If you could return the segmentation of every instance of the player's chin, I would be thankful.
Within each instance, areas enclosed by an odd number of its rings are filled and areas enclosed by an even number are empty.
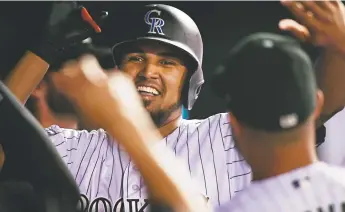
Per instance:
[[[145,107],[146,107],[159,104],[159,102],[161,98],[160,97],[162,96],[158,95],[156,96],[150,95],[140,95]]]
[[[143,104],[145,108],[149,113],[152,113],[156,110],[157,106],[155,105],[159,105],[159,102],[157,101],[152,100],[142,99],[143,100]]]

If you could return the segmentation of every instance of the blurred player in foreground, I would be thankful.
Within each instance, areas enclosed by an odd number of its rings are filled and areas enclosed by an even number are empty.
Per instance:
[[[318,161],[314,145],[315,137],[315,124],[324,103],[323,93],[317,87],[313,69],[310,59],[294,40],[274,34],[258,33],[243,39],[230,53],[218,70],[219,74],[214,82],[215,90],[228,100],[228,104],[235,145],[251,167],[253,174],[253,182],[249,187],[241,192],[231,201],[220,208],[217,212],[254,211],[270,212],[313,211],[345,211],[345,169],[334,167]],[[229,84],[223,84],[223,79],[231,80]]]

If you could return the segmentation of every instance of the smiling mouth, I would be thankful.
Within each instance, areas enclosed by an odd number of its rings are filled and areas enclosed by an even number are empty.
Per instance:
[[[140,94],[144,96],[158,96],[159,94],[158,90],[155,89],[155,88],[144,86],[139,86],[138,85],[137,90],[139,93]]]

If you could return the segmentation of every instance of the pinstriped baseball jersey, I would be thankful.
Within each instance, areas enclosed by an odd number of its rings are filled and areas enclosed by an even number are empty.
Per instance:
[[[233,199],[229,202],[221,206],[214,211],[218,212],[250,212],[254,211],[275,212],[292,212],[341,212],[345,211],[345,169],[328,165],[322,162],[319,162],[308,166],[294,170],[288,173],[257,182],[253,182],[250,186],[240,193]]]
[[[228,201],[239,191],[249,184],[251,179],[251,171],[249,167],[235,148],[228,119],[228,115],[226,113],[215,115],[203,120],[181,120],[179,127],[161,141],[165,143],[179,157],[186,163],[193,179],[200,184],[201,193],[210,198],[211,204],[215,205],[219,205]],[[86,195],[91,201],[98,197],[108,198],[114,206],[119,198],[132,199],[143,199],[147,198],[147,191],[142,178],[132,161],[124,150],[102,130],[92,131],[91,132],[62,129],[56,126],[53,126],[47,129],[48,134],[55,145],[57,150],[67,165],[75,179],[80,189],[81,193]]]

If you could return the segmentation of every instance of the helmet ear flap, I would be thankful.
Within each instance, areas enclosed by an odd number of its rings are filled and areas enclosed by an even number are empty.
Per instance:
[[[201,67],[197,67],[199,68],[194,72],[192,72],[192,74],[189,79],[188,92],[187,91],[188,97],[188,98],[186,102],[184,103],[185,107],[189,110],[191,110],[194,105],[194,104],[199,96],[203,83],[204,85],[204,80],[203,73]]]

